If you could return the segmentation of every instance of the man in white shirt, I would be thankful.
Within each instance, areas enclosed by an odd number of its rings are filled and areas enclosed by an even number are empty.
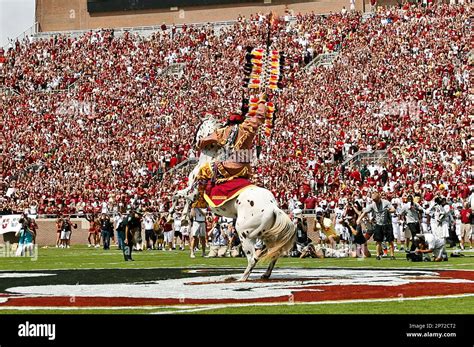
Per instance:
[[[145,231],[145,238],[147,250],[150,250],[155,249],[156,240],[156,236],[153,229],[155,220],[154,221],[153,215],[149,212],[148,212],[144,215],[143,220],[143,224]]]
[[[174,250],[177,246],[178,245],[177,243],[178,237],[180,240],[180,247],[182,244],[181,223],[181,215],[179,212],[175,212],[173,216],[173,220],[174,238],[174,243],[172,249]]]
[[[339,236],[342,243],[349,243],[350,241],[350,236],[348,228],[343,224],[343,222],[345,215],[344,203],[341,201],[339,201],[338,205],[334,210],[334,217],[333,221],[337,235],[338,236]]]
[[[202,256],[205,257],[206,235],[206,210],[201,208],[193,208],[191,211],[191,216],[193,221],[192,224],[190,246],[190,257],[195,259],[194,249],[200,241],[202,249]]]
[[[436,237],[435,234],[417,234],[414,240],[414,245],[417,247],[415,251],[418,253],[433,253],[434,261],[438,262],[443,260],[447,261],[448,260],[445,249],[445,240],[441,238]]]

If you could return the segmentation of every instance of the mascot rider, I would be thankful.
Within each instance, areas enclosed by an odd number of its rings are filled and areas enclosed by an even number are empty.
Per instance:
[[[197,147],[202,150],[209,146],[222,147],[226,148],[226,152],[234,152],[232,156],[219,160],[209,162],[200,167],[194,186],[195,188],[190,197],[193,202],[192,207],[202,208],[206,208],[207,206],[204,196],[208,183],[219,184],[229,181],[235,178],[243,178],[248,179],[252,175],[250,163],[250,153],[253,146],[254,139],[258,132],[260,126],[264,123],[267,110],[266,101],[266,94],[261,94],[255,111],[248,113],[246,118],[239,114],[232,114],[229,118],[227,125],[222,128],[218,129],[210,135],[200,140]],[[247,151],[246,160],[239,161],[235,153],[243,150]],[[244,109],[242,114],[245,115]]]

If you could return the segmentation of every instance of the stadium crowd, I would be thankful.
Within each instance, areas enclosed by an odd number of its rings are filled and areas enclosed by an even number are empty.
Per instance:
[[[232,26],[217,28],[210,24],[203,26],[164,27],[149,37],[142,37],[135,33],[115,34],[113,30],[92,31],[78,37],[57,36],[46,39],[18,42],[8,50],[0,52],[0,73],[4,85],[17,93],[2,96],[0,167],[0,192],[2,207],[17,211],[32,210],[39,214],[69,214],[123,212],[132,206],[156,212],[166,212],[173,191],[183,188],[187,183],[184,169],[166,173],[183,160],[197,156],[193,148],[193,135],[203,113],[212,112],[224,121],[229,113],[240,109],[243,58],[246,46],[262,46],[267,28],[262,14],[247,19],[242,17]],[[342,200],[357,198],[369,200],[372,190],[383,191],[389,200],[413,196],[432,205],[436,196],[445,197],[453,207],[468,201],[473,189],[472,155],[474,150],[472,136],[470,69],[473,61],[469,35],[473,4],[420,6],[407,4],[399,8],[379,8],[378,12],[367,18],[352,10],[328,15],[302,14],[283,18],[273,26],[272,46],[286,53],[285,87],[277,98],[278,112],[274,135],[264,143],[262,153],[255,170],[254,181],[273,191],[281,206],[291,211],[297,207],[335,206]],[[387,159],[362,166],[342,163],[358,151],[387,150]],[[317,54],[339,52],[332,66],[305,67]],[[184,64],[183,75],[168,74],[170,66]]]

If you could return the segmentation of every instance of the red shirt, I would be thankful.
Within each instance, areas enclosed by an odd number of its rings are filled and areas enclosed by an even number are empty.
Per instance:
[[[170,167],[172,167],[176,166],[177,162],[177,158],[176,157],[172,157],[170,161]]]
[[[425,193],[424,196],[424,200],[429,201],[430,201],[434,198],[434,194],[431,192],[429,191]]]
[[[304,202],[306,210],[307,209],[314,209],[316,205],[317,199],[313,197],[308,197]]]
[[[464,224],[468,224],[470,223],[470,219],[471,211],[470,209],[463,208],[460,213],[461,217],[461,222]]]
[[[361,176],[359,171],[355,170],[356,171],[351,172],[350,177],[354,179],[359,182],[361,181]]]

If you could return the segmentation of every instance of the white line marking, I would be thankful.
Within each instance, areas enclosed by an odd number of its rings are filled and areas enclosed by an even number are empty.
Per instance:
[[[381,302],[391,302],[396,301],[400,302],[407,301],[413,301],[437,299],[459,298],[464,297],[469,297],[474,296],[474,293],[470,293],[466,294],[451,295],[439,296],[410,297],[397,298],[377,299],[363,299],[349,300],[331,301],[305,302],[296,302],[292,303],[288,302],[272,303],[256,303],[234,304],[229,304],[207,305],[209,306],[181,310],[176,312],[181,312],[186,313],[229,308],[240,307],[263,306],[278,306],[311,305],[334,304],[362,303]],[[169,314],[174,312],[155,312],[154,314]]]
[[[57,307],[53,306],[44,307],[30,306],[1,306],[0,310],[24,311],[46,310],[44,311],[53,310],[63,311],[92,310],[151,310],[168,309],[168,311],[158,312],[153,312],[150,314],[164,314],[187,313],[229,308],[260,306],[285,306],[308,305],[341,304],[361,303],[380,302],[394,302],[415,301],[437,299],[444,299],[468,297],[474,296],[474,293],[440,296],[407,297],[401,298],[371,299],[342,300],[336,301],[302,302],[256,303],[228,304],[204,305],[170,306],[123,306],[107,307],[85,306],[64,307],[62,306]]]

